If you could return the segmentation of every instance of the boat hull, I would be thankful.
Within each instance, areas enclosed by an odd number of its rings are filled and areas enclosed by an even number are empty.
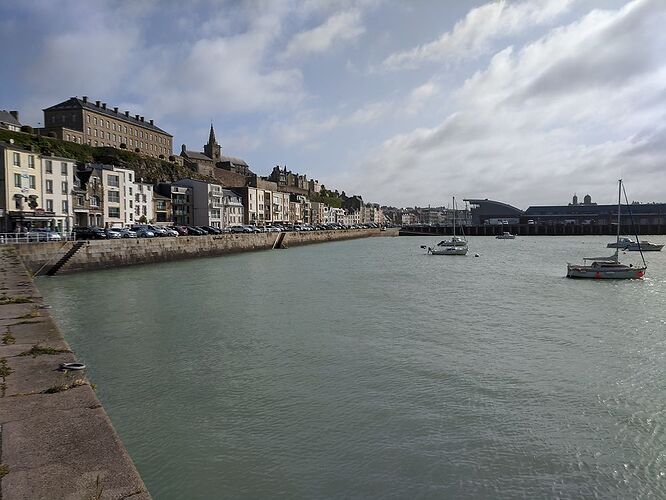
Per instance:
[[[465,246],[456,246],[454,247],[437,247],[429,250],[429,253],[433,255],[466,255],[469,249]]]
[[[607,267],[576,265],[569,264],[567,268],[567,278],[590,279],[640,279],[644,277],[646,268],[642,267],[619,266]]]

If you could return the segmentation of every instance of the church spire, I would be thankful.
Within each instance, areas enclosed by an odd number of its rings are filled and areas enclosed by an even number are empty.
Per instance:
[[[204,147],[204,154],[210,158],[215,161],[220,161],[221,157],[221,146],[217,143],[213,126],[212,122],[211,124],[208,143]]]
[[[209,144],[215,144],[216,142],[215,134],[212,122],[211,123],[209,137]]]

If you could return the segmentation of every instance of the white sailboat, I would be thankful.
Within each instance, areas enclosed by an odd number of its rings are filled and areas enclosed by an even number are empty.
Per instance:
[[[451,239],[442,241],[433,248],[428,247],[428,253],[434,255],[466,255],[468,251],[467,241],[463,234],[461,237],[456,235],[456,210],[455,197],[453,197],[453,234]],[[461,226],[461,232],[462,230],[462,224]]]
[[[619,262],[620,236],[620,224],[622,181],[620,178],[619,183],[618,206],[617,231],[615,251],[614,255],[607,257],[592,257],[584,258],[584,262],[582,265],[576,264],[567,264],[567,278],[612,279],[639,279],[644,276],[647,268],[647,266],[643,257],[643,265],[635,267],[631,264],[627,265]]]

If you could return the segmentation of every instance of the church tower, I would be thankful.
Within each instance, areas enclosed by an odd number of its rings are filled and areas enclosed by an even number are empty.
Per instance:
[[[221,161],[221,146],[217,143],[212,122],[211,124],[208,143],[203,146],[204,154],[216,162]]]

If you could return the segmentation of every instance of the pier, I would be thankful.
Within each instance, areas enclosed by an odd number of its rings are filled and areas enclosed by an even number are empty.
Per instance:
[[[605,235],[613,236],[617,234],[617,224],[602,225],[594,224],[498,224],[470,225],[462,227],[466,236],[497,236],[506,231],[518,236],[572,236]],[[402,227],[399,232],[399,236],[453,235],[453,228],[449,226],[412,225]],[[631,224],[621,224],[620,233],[627,235],[661,235],[666,234],[666,225],[648,224],[632,226]]]

